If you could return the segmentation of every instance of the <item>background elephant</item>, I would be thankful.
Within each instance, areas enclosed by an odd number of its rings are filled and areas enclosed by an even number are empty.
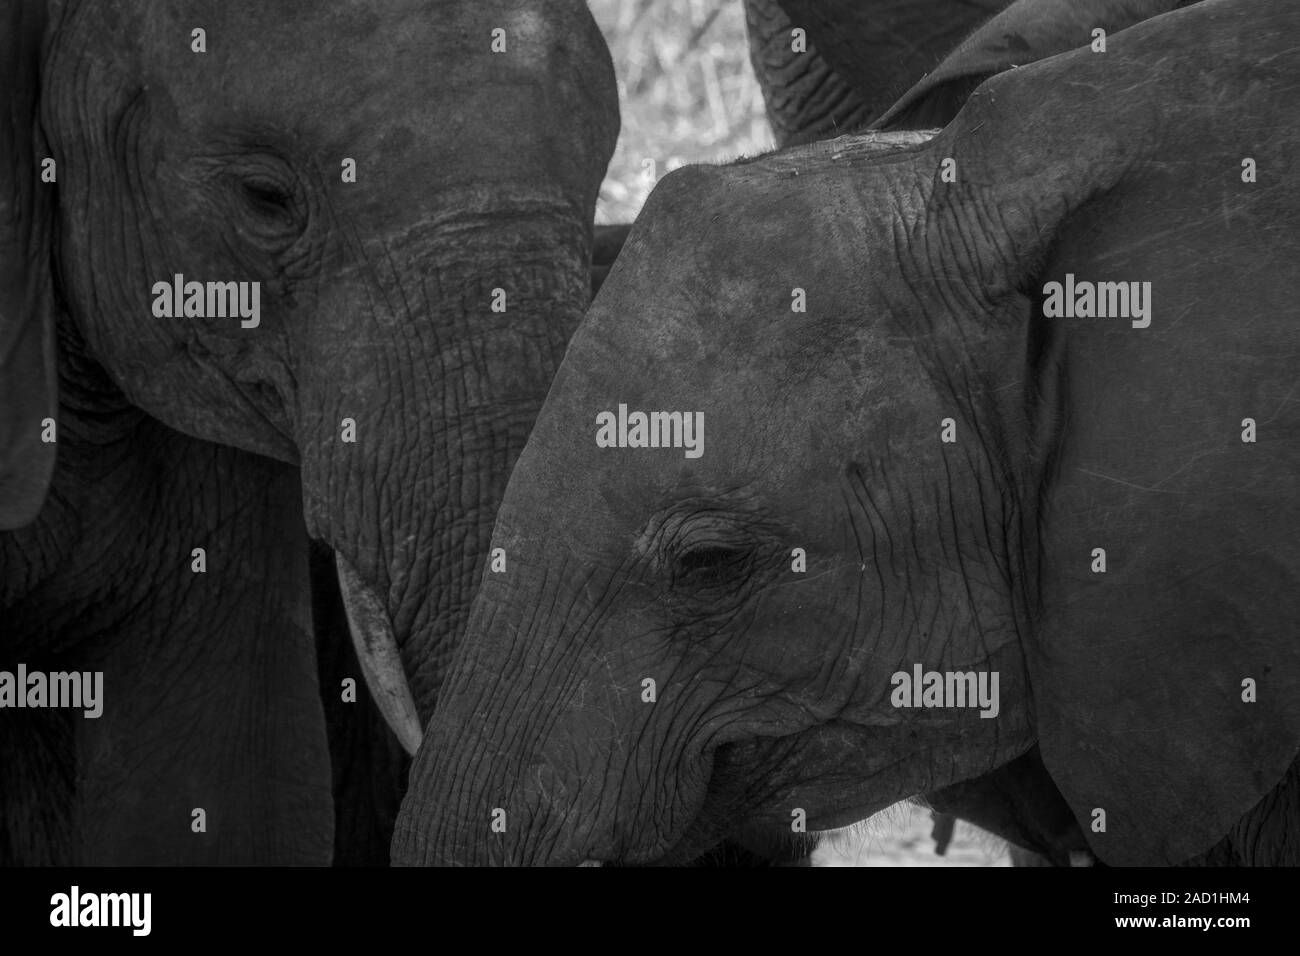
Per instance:
[[[863,130],[982,23],[1006,7],[1011,0],[744,0],[751,59],[777,143],[783,147]],[[796,28],[803,30],[804,49],[795,49],[791,31]]]
[[[312,646],[307,535],[336,555],[359,640],[379,666],[386,712],[411,748],[430,712],[480,573],[495,507],[571,332],[589,299],[593,202],[619,127],[609,52],[581,1],[298,5],[72,1],[7,4],[0,36],[1,146],[7,186],[0,194],[0,568],[3,668],[105,670],[103,718],[33,710],[0,711],[0,761],[6,767],[0,856],[12,863],[328,863],[333,835],[325,729]],[[155,282],[259,282],[257,324],[207,314],[160,318]],[[206,832],[194,832],[193,810],[204,809]]]
[[[1191,0],[881,0],[745,0],[751,60],[779,146],[810,142],[864,129],[871,123],[883,128],[916,129],[945,126],[979,83],[998,72],[1090,43],[1096,27],[1111,34],[1148,18],[1190,4]],[[791,29],[804,29],[807,50],[793,49]]]
[[[1037,746],[1053,783],[1080,822],[1093,854],[1110,864],[1186,862],[1247,822],[1263,839],[1252,863],[1295,862],[1298,807],[1273,800],[1300,747],[1300,551],[1294,540],[1300,419],[1291,400],[1300,203],[1283,172],[1300,144],[1287,99],[1300,79],[1300,11],[1260,0],[1208,0],[1114,36],[1104,58],[1079,50],[989,79],[938,135],[867,134],[722,167],[685,167],[661,181],[569,349],[501,506],[492,542],[512,557],[514,572],[485,577],[438,709],[415,759],[394,842],[395,863],[665,863],[691,859],[743,823],[821,829],[852,823],[898,800],[994,772]],[[909,706],[895,680],[917,668],[1000,676],[996,716],[961,706]],[[1150,281],[1152,311],[1066,320],[1051,310],[1049,282]],[[655,446],[628,410],[662,410]],[[949,157],[961,172],[953,183],[938,175]]]

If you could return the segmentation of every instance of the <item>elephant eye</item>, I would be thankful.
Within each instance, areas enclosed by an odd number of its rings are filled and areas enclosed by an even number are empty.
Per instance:
[[[715,545],[707,545],[689,549],[678,556],[674,562],[673,573],[674,583],[696,587],[716,587],[742,576],[748,563],[749,551],[739,548]]]
[[[293,198],[289,191],[273,180],[262,178],[244,179],[241,184],[241,190],[244,200],[255,212],[274,217],[283,217],[291,214],[293,210]]]

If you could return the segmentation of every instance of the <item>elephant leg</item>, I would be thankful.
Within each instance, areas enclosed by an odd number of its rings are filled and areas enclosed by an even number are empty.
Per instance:
[[[142,462],[115,502],[98,502],[105,512],[121,517],[123,530],[100,559],[116,566],[108,593],[117,600],[112,619],[79,636],[77,668],[103,672],[102,715],[94,719],[68,714],[75,731],[76,775],[73,821],[80,846],[74,862],[100,864],[328,864],[331,851],[331,813],[326,743],[317,687],[308,600],[307,559],[296,469],[242,451],[198,441],[146,420],[131,435]],[[91,604],[81,621],[110,612]]]
[[[73,827],[75,782],[74,755],[75,748],[74,723],[82,718],[62,710],[7,710],[0,722],[0,765],[3,769],[3,779],[0,783],[0,866],[41,866],[66,865],[74,860],[76,840]],[[60,657],[42,657],[26,654],[20,659],[34,670],[66,670]],[[16,661],[7,655],[1,669],[13,672]]]
[[[329,744],[334,805],[334,866],[387,866],[395,821],[405,789],[410,760],[375,704],[361,671],[351,639],[337,579],[334,551],[322,544],[311,543],[312,610],[315,628],[319,679]]]
[[[935,854],[941,856],[945,855],[954,834],[956,818],[950,814],[941,813],[933,810],[931,814],[933,823],[931,837],[935,844]]]

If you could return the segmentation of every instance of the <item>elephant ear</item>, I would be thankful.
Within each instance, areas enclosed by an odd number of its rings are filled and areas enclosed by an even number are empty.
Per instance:
[[[958,45],[935,69],[920,80],[872,125],[883,130],[936,128],[944,126],[954,118],[974,90],[991,76],[1092,43],[1095,29],[1103,29],[1107,36],[1154,16],[1188,5],[1190,0],[1017,0]]]
[[[46,14],[44,3],[6,3],[0,22],[0,95],[4,106],[0,118],[0,166],[4,171],[4,183],[0,190],[0,530],[17,528],[32,521],[40,509],[53,473],[56,444],[42,440],[45,419],[54,420],[57,408],[57,392],[50,240],[54,185],[40,182],[40,160],[45,154],[38,122],[40,50]]]
[[[1140,23],[1111,39],[1104,57],[1083,49],[997,76],[980,87],[954,121],[914,157],[916,178],[933,190],[912,233],[929,266],[913,280],[961,332],[969,354],[999,353],[990,381],[1023,385],[1023,419],[1003,423],[1027,464],[1012,478],[1031,528],[1022,541],[1035,624],[1026,646],[1041,757],[1099,858],[1110,864],[1172,864],[1204,852],[1267,796],[1295,760],[1300,743],[1300,545],[1294,535],[1300,524],[1300,404],[1295,399],[1296,302],[1300,300],[1300,199],[1291,177],[1300,142],[1292,105],[1300,80],[1300,4],[1208,1]],[[1047,299],[1068,285],[1084,281],[1151,284],[1116,317],[1065,318]]]

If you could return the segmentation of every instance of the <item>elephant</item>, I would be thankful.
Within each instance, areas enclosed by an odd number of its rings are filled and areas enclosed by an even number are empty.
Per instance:
[[[375,813],[396,816],[401,754],[375,752],[372,729],[327,742],[327,727],[366,720],[362,672],[406,752],[417,747],[476,588],[498,500],[568,341],[590,299],[594,201],[620,125],[610,54],[585,4],[574,0],[398,0],[380,5],[132,0],[21,0],[0,14],[0,169],[0,528],[0,817],[0,861],[30,864],[330,864],[342,833],[387,847],[383,821],[335,820],[331,786],[379,787]],[[32,688],[56,675],[102,682],[102,713],[95,718],[25,689],[31,710],[9,698],[19,674]],[[332,781],[329,747],[365,762]],[[338,650],[340,606],[359,651]],[[312,602],[326,617],[318,661]]]
[[[1197,0],[1015,0],[964,40],[936,66],[870,125],[874,130],[940,128],[952,120],[973,91],[993,75],[1084,46],[1103,54],[1106,37],[1150,18],[1191,5]]]
[[[658,184],[570,346],[503,498],[491,543],[510,558],[510,571],[485,574],[438,705],[414,761],[392,844],[394,864],[669,865],[692,860],[741,827],[829,829],[855,822],[895,802],[992,774],[1035,749],[1095,858],[1106,865],[1182,864],[1238,833],[1250,842],[1240,864],[1300,863],[1300,804],[1289,782],[1300,746],[1300,547],[1297,542],[1300,409],[1293,400],[1300,203],[1287,175],[1300,140],[1288,103],[1300,79],[1300,9],[1263,0],[1204,0],[1111,36],[1105,56],[1078,49],[991,77],[942,131],[861,133],[717,167],[683,166]]]
[[[1009,4],[1007,0],[744,0],[751,63],[764,98],[766,110],[778,146],[796,145],[866,128],[974,30]]]
[[[868,128],[923,128],[944,126],[984,78],[1092,42],[1095,28],[1111,34],[1148,18],[1190,4],[1192,0],[951,0],[745,0],[751,63],[763,93],[768,116],[779,146],[795,145]],[[791,32],[797,25],[804,30],[804,48],[796,48]]]

